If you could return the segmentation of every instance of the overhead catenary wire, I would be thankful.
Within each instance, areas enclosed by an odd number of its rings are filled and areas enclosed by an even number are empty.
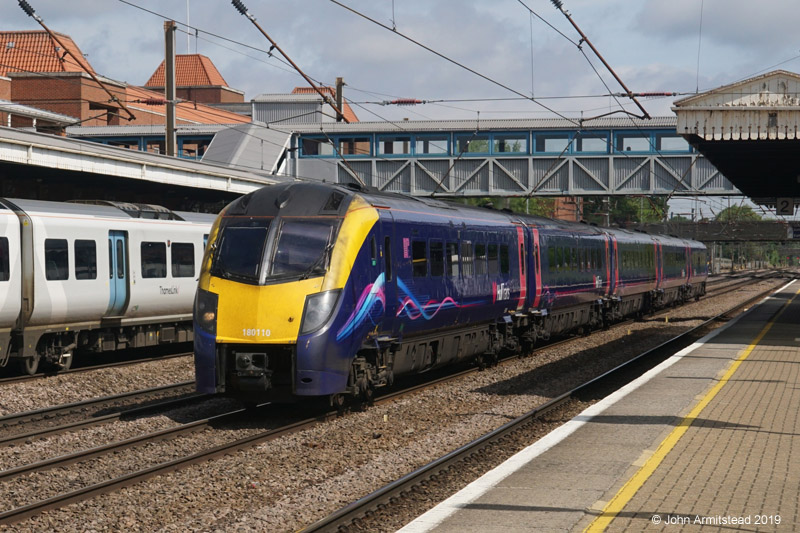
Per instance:
[[[117,102],[128,115],[128,120],[135,120],[135,115],[109,90],[103,82],[101,82],[88,66],[83,63],[83,59],[75,55],[70,49],[65,46],[57,35],[45,25],[42,18],[35,13],[35,11],[26,0],[18,0],[19,5],[26,14],[35,19],[55,41],[71,56],[78,62],[83,70],[108,94],[112,101]]]

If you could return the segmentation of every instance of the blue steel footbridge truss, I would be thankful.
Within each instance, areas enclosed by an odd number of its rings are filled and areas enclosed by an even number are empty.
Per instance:
[[[561,119],[533,119],[420,121],[337,123],[283,126],[292,133],[288,176],[300,179],[311,178],[340,183],[360,182],[384,191],[423,196],[536,196],[657,195],[688,196],[741,194],[734,185],[677,133],[675,117],[657,117],[650,120],[609,118],[580,122]]]

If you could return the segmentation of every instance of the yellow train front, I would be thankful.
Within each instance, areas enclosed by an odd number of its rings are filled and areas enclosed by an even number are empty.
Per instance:
[[[339,324],[335,311],[343,305],[353,306],[346,288],[354,265],[378,266],[365,242],[379,217],[377,210],[347,188],[294,183],[264,188],[242,197],[225,208],[212,228],[202,268],[194,309],[195,333],[195,366],[198,392],[229,393],[245,397],[248,401],[283,400],[298,396],[321,396],[357,392],[358,385],[349,380],[353,354],[361,347],[364,337],[341,334],[348,324]],[[375,290],[365,295],[373,300],[384,297]],[[371,309],[362,305],[368,315]]]

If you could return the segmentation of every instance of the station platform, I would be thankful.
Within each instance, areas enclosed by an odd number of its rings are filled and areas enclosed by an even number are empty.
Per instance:
[[[800,281],[795,280],[736,318],[569,421],[401,529],[403,533],[612,531],[800,531]]]

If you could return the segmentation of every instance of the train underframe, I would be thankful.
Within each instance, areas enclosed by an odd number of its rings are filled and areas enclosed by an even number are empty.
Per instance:
[[[585,334],[631,316],[640,317],[661,308],[686,302],[705,294],[705,282],[622,297],[602,298],[593,302],[551,312],[541,311],[508,314],[498,322],[468,325],[400,339],[383,336],[369,338],[354,356],[346,390],[329,398],[333,406],[341,407],[352,397],[370,403],[376,389],[393,384],[396,376],[417,374],[462,362],[473,361],[482,368],[495,364],[501,356],[526,353],[537,343],[570,333]],[[297,401],[293,393],[294,345],[278,345],[226,344],[217,346],[217,374],[218,392],[230,392],[248,401],[254,398],[273,401]]]
[[[191,342],[193,338],[192,322],[189,316],[157,323],[138,320],[123,322],[118,319],[111,321],[27,328],[22,332],[10,332],[7,343],[2,346],[7,349],[4,357],[0,353],[0,368],[15,360],[19,363],[21,371],[28,374],[35,374],[42,366],[58,370],[66,370],[70,368],[76,354],[98,354],[133,348],[151,347],[166,344]]]

